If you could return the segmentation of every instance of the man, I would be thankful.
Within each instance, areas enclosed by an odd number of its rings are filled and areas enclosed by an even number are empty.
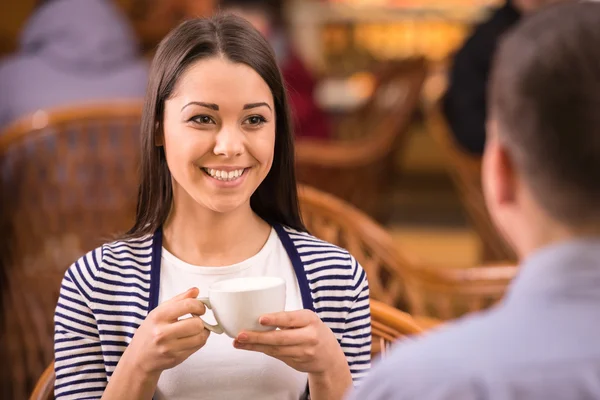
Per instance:
[[[568,2],[542,10],[519,25],[501,45],[491,82],[489,136],[483,163],[484,189],[490,212],[497,226],[514,245],[524,263],[502,303],[493,309],[464,319],[414,341],[399,344],[389,357],[374,368],[351,399],[446,400],[600,400],[600,206],[600,7],[600,2]]]
[[[0,61],[0,130],[19,117],[37,110],[84,102],[108,101],[114,99],[136,99],[144,96],[147,79],[148,64],[139,55],[135,36],[126,19],[110,0],[42,0],[24,28],[18,52]]]
[[[444,100],[444,111],[449,124],[457,142],[464,150],[473,154],[482,155],[485,143],[485,129],[487,88],[491,64],[499,39],[521,19],[522,15],[532,13],[547,4],[558,0],[507,0],[505,5],[496,10],[489,19],[477,27],[472,35],[456,55],[449,79],[449,87]]]

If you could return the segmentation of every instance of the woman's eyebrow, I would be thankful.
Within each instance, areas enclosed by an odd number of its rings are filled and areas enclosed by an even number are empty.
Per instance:
[[[217,111],[219,110],[219,106],[217,104],[211,103],[200,102],[196,101],[191,101],[193,102],[188,103],[182,107],[181,111],[182,111],[187,107],[191,105],[196,105],[211,109]]]
[[[268,108],[272,111],[271,107],[266,103],[264,102],[259,102],[257,103],[253,103],[245,104],[243,108],[243,110],[246,110],[259,107],[264,106]]]

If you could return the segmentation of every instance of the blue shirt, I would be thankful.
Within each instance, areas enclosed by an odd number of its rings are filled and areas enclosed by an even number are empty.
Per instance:
[[[400,343],[388,357],[374,368],[356,392],[349,397],[353,400],[380,400],[384,399],[413,400],[509,400],[582,400],[600,399],[600,239],[584,239],[560,244],[540,250],[525,262],[502,303],[494,309],[468,317],[414,341]]]

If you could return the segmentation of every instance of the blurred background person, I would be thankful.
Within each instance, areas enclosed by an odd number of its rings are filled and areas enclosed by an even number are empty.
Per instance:
[[[279,65],[288,88],[288,93],[295,124],[295,136],[324,139],[330,137],[330,126],[327,116],[316,103],[314,95],[316,80],[296,52],[287,32],[283,15],[283,5],[281,0],[221,0],[220,5],[220,11],[234,13],[248,20],[266,37],[273,48]]]
[[[488,19],[476,27],[473,33],[456,55],[453,66],[450,72],[449,85],[444,101],[444,110],[449,124],[457,142],[464,150],[477,155],[482,155],[485,143],[485,124],[487,109],[487,85],[492,61],[498,42],[502,35],[517,23],[523,15],[537,10],[541,7],[558,0],[507,0],[505,4],[493,12]]]
[[[41,2],[22,30],[18,52],[0,61],[0,129],[21,116],[41,109],[82,102],[122,98],[142,98],[146,88],[148,64],[139,56],[137,40],[128,22],[113,2],[106,0],[46,0]]]
[[[109,0],[113,3],[120,4],[131,21],[140,41],[140,46],[145,57],[152,59],[158,44],[167,33],[185,19],[201,17],[207,17],[213,14],[218,0]]]

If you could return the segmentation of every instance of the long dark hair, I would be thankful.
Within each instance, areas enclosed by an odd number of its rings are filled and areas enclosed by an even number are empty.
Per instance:
[[[128,238],[140,237],[154,232],[164,223],[171,209],[173,197],[171,175],[167,165],[164,148],[156,146],[155,138],[163,128],[164,108],[165,102],[172,94],[178,80],[190,65],[199,60],[217,56],[225,57],[233,62],[246,64],[258,73],[270,88],[274,99],[276,119],[276,133],[273,164],[267,176],[251,197],[250,204],[255,213],[270,224],[282,224],[301,231],[306,231],[299,212],[295,173],[293,137],[290,114],[284,83],[273,52],[266,40],[244,19],[231,15],[221,15],[211,18],[195,19],[183,23],[168,34],[159,45],[152,64],[145,100],[141,124],[142,142],[140,182],[135,224],[127,234]]]

